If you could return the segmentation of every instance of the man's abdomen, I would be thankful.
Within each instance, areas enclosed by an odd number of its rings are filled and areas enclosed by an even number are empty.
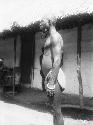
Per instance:
[[[52,67],[52,65],[51,56],[49,55],[43,55],[42,64],[42,70],[45,77],[46,77],[47,73],[49,72]]]

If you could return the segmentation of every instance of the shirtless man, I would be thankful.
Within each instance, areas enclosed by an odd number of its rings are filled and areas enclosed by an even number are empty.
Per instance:
[[[53,106],[54,114],[54,125],[64,125],[63,114],[62,116],[61,107],[61,103],[60,96],[63,90],[64,90],[59,84],[57,79],[60,67],[61,67],[61,63],[63,51],[63,40],[60,34],[57,32],[55,27],[51,21],[50,20],[46,23],[45,28],[46,26],[48,30],[47,35],[48,33],[48,38],[47,36],[46,41],[44,45],[44,49],[46,52],[47,54],[47,51],[50,51],[51,63],[50,69],[48,66],[49,70],[50,71],[46,70],[48,71],[46,76],[45,77],[45,85],[46,87],[45,86],[47,93],[47,95],[49,99],[50,104],[54,105]],[[45,59],[46,61],[47,59],[47,55]],[[41,29],[43,29],[42,26]],[[46,30],[43,32],[47,31],[47,30]],[[54,89],[49,89],[52,88]]]

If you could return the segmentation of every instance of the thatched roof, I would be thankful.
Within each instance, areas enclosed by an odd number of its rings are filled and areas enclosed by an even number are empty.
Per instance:
[[[19,33],[28,32],[28,31],[33,32],[31,31],[37,32],[40,30],[39,27],[40,20],[44,17],[50,18],[54,15],[57,19],[57,25],[56,25],[58,29],[72,28],[77,26],[79,24],[83,25],[89,23],[91,23],[92,25],[93,19],[93,0],[55,0],[17,0],[11,0],[5,1],[7,0],[2,0],[2,1],[0,4],[0,10],[1,8],[0,15],[0,20],[1,18],[0,27],[1,37],[7,36],[10,37]]]

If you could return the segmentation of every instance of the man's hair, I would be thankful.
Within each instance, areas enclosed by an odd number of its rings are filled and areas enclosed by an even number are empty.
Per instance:
[[[53,26],[51,25],[56,26],[56,20],[50,20],[49,18],[48,22],[49,26]]]
[[[41,30],[44,29],[49,29],[49,24],[47,20],[41,20],[40,24],[40,28]]]
[[[40,25],[40,29],[43,29],[44,28],[49,30],[49,27],[53,25],[54,26],[56,26],[56,18],[49,19],[47,18],[42,20],[41,19]]]

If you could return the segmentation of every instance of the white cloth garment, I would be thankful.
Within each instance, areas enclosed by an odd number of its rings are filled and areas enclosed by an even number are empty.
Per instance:
[[[65,75],[62,69],[60,67],[59,72],[57,77],[58,83],[61,87],[65,89],[66,85],[66,80]],[[52,75],[50,75],[52,71],[50,70],[45,79],[46,82],[48,80],[46,79],[50,76]],[[50,86],[53,87],[53,84]],[[47,82],[44,83],[47,84]]]
[[[57,79],[59,84],[62,88],[65,88],[66,86],[66,80],[65,75],[62,69],[60,67]]]

